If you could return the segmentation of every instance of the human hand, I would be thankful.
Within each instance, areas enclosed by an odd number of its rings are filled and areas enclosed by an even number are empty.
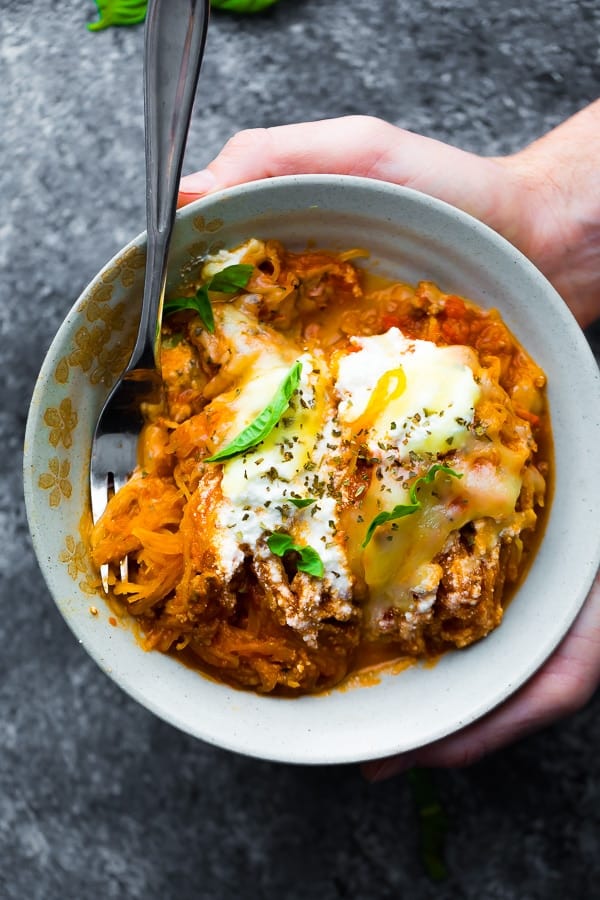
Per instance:
[[[422,191],[461,208],[495,229],[528,256],[560,292],[583,328],[600,315],[600,166],[600,100],[514,156],[485,158],[398,128],[376,118],[360,116],[238,132],[204,171],[182,178],[179,199],[180,207],[209,192],[237,184],[278,175],[305,173],[352,174],[396,183]]]
[[[278,175],[305,173],[334,173],[358,175],[405,185],[449,202],[487,223],[524,252],[555,285],[583,327],[600,315],[600,176],[596,161],[600,156],[600,100],[521,152],[507,158],[483,158],[369,117],[354,117],[242,132],[233,137],[206,170],[182,179],[179,202],[182,206],[209,192],[237,184]],[[496,710],[460,732],[412,752],[364,765],[367,778],[382,779],[412,766],[463,766],[584,706],[600,682],[600,581],[598,577],[578,618],[556,653],[523,688]]]
[[[583,607],[570,631],[559,647],[541,669],[514,695],[486,716],[456,733],[419,749],[392,757],[367,763],[362,768],[368,780],[379,781],[413,767],[464,767],[472,764],[486,755],[581,709],[591,697],[600,682],[600,575],[598,575]]]

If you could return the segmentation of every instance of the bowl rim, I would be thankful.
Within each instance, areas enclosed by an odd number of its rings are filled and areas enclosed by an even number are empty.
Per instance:
[[[60,345],[64,332],[79,315],[77,310],[83,299],[123,254],[132,249],[145,247],[146,232],[141,232],[115,253],[86,286],[65,317],[48,350],[33,392],[26,427],[24,457],[24,482],[27,516],[35,552],[50,593],[69,627],[102,669],[127,693],[145,707],[174,726],[210,744],[262,759],[302,764],[333,764],[354,762],[388,756],[398,751],[397,742],[376,745],[371,753],[361,752],[357,755],[351,748],[324,749],[314,745],[281,748],[278,744],[259,735],[249,741],[247,733],[242,738],[200,732],[181,719],[176,710],[169,713],[133,685],[127,684],[115,673],[109,671],[92,646],[85,641],[54,596],[44,564],[43,533],[33,524],[36,488],[31,477],[33,448],[37,423],[34,409],[43,393],[53,354]],[[337,186],[402,197],[471,228],[503,252],[507,252],[521,269],[541,285],[555,317],[569,330],[583,365],[592,375],[595,366],[595,391],[589,390],[596,407],[600,411],[600,379],[595,358],[585,337],[565,303],[545,277],[530,260],[490,227],[450,204],[413,189],[378,180],[354,176],[321,174],[281,176],[239,185],[206,195],[178,210],[177,220],[189,219],[223,203],[249,195],[268,196],[274,192],[311,185],[315,188]],[[430,728],[426,740],[421,740],[415,747],[433,742],[479,719],[505,701],[537,671],[556,648],[581,609],[600,563],[600,530],[586,570],[581,572],[576,596],[571,601],[552,642],[547,642],[539,653],[532,653],[528,665],[523,666],[517,679],[507,682],[491,702],[475,707],[451,729]],[[293,704],[306,704],[306,698],[295,698]],[[266,698],[280,704],[282,698]],[[322,701],[322,694],[311,700]]]

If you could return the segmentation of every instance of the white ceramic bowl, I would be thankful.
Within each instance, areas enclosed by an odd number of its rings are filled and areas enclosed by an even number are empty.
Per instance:
[[[367,265],[384,275],[410,281],[427,278],[486,307],[498,307],[508,325],[549,376],[548,393],[554,433],[556,476],[552,506],[542,544],[526,579],[508,609],[502,625],[483,641],[465,650],[447,653],[435,667],[415,666],[397,675],[384,675],[378,684],[290,700],[259,696],[217,684],[160,653],[141,651],[129,627],[109,625],[110,609],[91,587],[91,568],[79,532],[81,515],[88,509],[88,463],[93,426],[110,385],[126,361],[142,289],[145,235],[139,236],[105,267],[79,298],[60,329],[46,357],[32,398],[25,445],[25,487],[29,522],[38,559],[53,598],[73,632],[104,671],[144,706],[180,729],[220,746],[262,758],[299,763],[339,763],[371,759],[418,747],[465,726],[500,703],[528,679],[560,642],[584,601],[600,559],[600,377],[588,344],[559,296],[537,270],[510,244],[464,213],[419,193],[376,181],[338,176],[284,177],[235,188],[197,202],[179,212],[170,260],[170,286],[192,278],[200,257],[220,247],[233,247],[249,237],[278,238],[291,247],[305,247],[309,239],[326,248],[368,247],[373,256]]]

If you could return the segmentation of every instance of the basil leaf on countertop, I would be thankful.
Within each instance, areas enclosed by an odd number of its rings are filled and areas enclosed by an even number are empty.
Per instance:
[[[407,777],[411,789],[419,820],[419,833],[420,853],[425,871],[432,880],[437,882],[445,880],[448,876],[448,871],[444,859],[445,843],[449,825],[448,818],[443,806],[435,783],[429,770],[420,768],[413,768],[408,770]]]
[[[140,24],[145,20],[147,11],[147,0],[95,0],[100,18],[95,22],[87,24],[89,31],[98,31],[113,26],[130,26]],[[275,4],[279,0],[210,0],[210,4],[214,8],[226,11],[241,13],[255,13],[260,12]]]
[[[92,32],[102,30],[111,26],[135,25],[145,21],[147,4],[146,0],[95,0],[98,11],[99,19],[95,22],[90,23],[86,26]]]
[[[211,7],[233,12],[246,13],[254,13],[259,12],[275,4],[279,0],[211,0]]]

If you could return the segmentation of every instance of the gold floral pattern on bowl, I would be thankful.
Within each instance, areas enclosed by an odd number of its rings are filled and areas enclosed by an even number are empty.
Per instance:
[[[207,220],[204,216],[200,215],[193,218],[193,226],[196,231],[213,233],[219,230],[223,227],[224,223],[223,219],[217,218]]]
[[[38,486],[43,490],[48,492],[48,500],[50,508],[57,508],[64,499],[68,500],[72,495],[72,484],[69,478],[71,465],[68,459],[59,460],[56,456],[48,459],[48,470],[40,475],[38,479]]]
[[[104,283],[112,283],[119,278],[123,287],[129,288],[134,284],[137,274],[144,268],[146,255],[144,250],[139,247],[130,247],[113,263],[111,267],[104,271],[101,277]]]
[[[77,425],[78,419],[77,413],[73,408],[72,402],[69,397],[65,397],[60,402],[58,406],[52,406],[47,408],[44,413],[44,422],[50,429],[49,438],[49,442],[53,447],[57,447],[61,442],[65,449],[69,449],[72,445],[73,439],[73,432]]]
[[[84,541],[68,533],[65,539],[65,544],[64,548],[59,554],[59,560],[66,565],[69,576],[75,581],[80,574],[87,575],[88,571],[87,547]]]
[[[71,313],[67,339],[57,343],[62,352],[48,355],[47,362],[53,365],[51,381],[44,395],[52,399],[40,411],[37,435],[42,436],[41,426],[45,428],[47,453],[43,452],[36,468],[35,485],[45,500],[47,510],[61,513],[59,530],[63,544],[55,552],[56,563],[65,570],[84,595],[103,597],[100,580],[88,557],[85,533],[80,521],[70,521],[70,531],[61,526],[82,477],[87,484],[87,459],[81,459],[78,431],[89,432],[107,393],[126,366],[134,343],[137,324],[137,307],[141,301],[145,255],[143,247],[131,245],[105,268],[78,300]],[[181,248],[177,276],[171,290],[179,290],[184,278],[191,284],[197,278],[199,267],[205,257],[221,248],[223,244],[210,240],[196,240],[198,230],[211,235],[224,225],[222,219],[198,217],[189,234],[187,244]],[[92,395],[96,404],[92,412],[83,401]],[[59,456],[55,451],[59,449],[66,451]]]

